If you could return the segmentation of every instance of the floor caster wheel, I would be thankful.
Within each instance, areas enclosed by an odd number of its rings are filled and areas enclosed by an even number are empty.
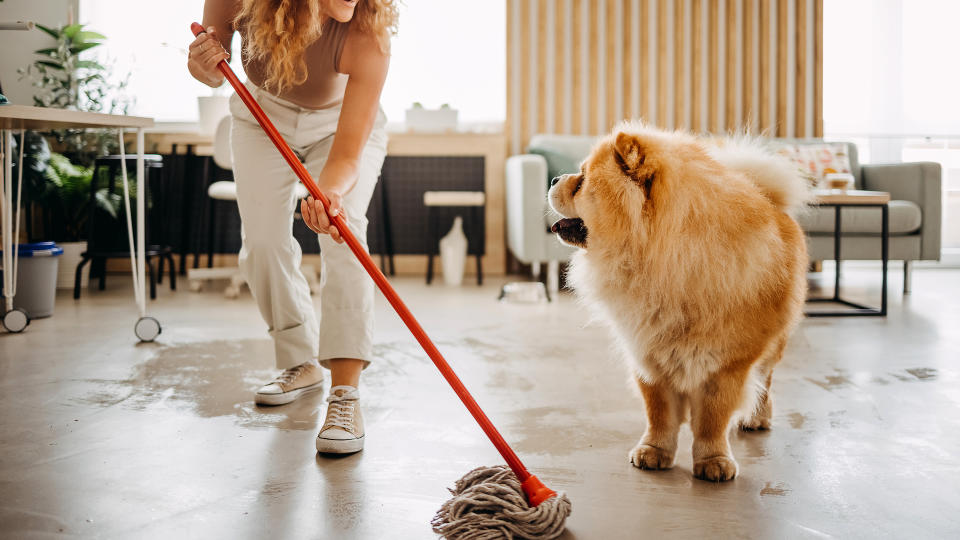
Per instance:
[[[189,280],[189,288],[191,292],[198,292],[202,291],[203,287],[203,280]]]
[[[16,308],[4,314],[2,321],[3,326],[8,332],[15,333],[20,333],[29,325],[30,320],[25,310]]]
[[[231,285],[226,287],[224,291],[224,296],[229,299],[235,299],[239,297],[240,293],[240,288],[237,286]]]
[[[136,335],[140,340],[142,342],[151,342],[155,340],[158,335],[162,332],[161,326],[158,320],[152,317],[146,316],[148,317],[142,317],[136,322],[134,330]]]

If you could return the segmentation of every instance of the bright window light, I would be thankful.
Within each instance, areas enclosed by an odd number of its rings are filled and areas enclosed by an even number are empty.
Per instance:
[[[391,67],[381,100],[382,105],[391,123],[403,122],[406,109],[416,101],[431,109],[446,104],[457,109],[462,123],[502,123],[505,117],[505,0],[476,1],[470,0],[408,0],[402,4],[398,35],[393,38]],[[215,91],[194,80],[186,70],[186,49],[192,38],[188,23],[202,18],[203,0],[165,0],[162,9],[150,10],[150,21],[143,21],[143,6],[141,2],[114,0],[80,0],[79,20],[108,38],[99,55],[114,61],[114,77],[131,74],[128,92],[137,99],[131,114],[153,117],[159,122],[196,122],[198,113],[196,97],[231,91],[228,87]],[[231,67],[245,80],[239,60],[240,38],[234,38]]]

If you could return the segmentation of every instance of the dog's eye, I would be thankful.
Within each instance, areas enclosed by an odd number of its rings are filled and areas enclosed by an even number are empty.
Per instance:
[[[571,197],[575,196],[579,191],[584,181],[584,176],[581,174],[577,182],[577,183],[572,192]]]

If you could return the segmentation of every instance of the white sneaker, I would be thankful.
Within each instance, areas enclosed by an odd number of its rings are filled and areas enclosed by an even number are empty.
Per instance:
[[[354,453],[363,449],[364,439],[364,431],[361,411],[359,405],[359,392],[357,388],[350,386],[342,385],[331,388],[330,394],[328,398],[328,409],[325,422],[317,437],[316,446],[319,453]]]
[[[273,381],[261,387],[255,394],[255,403],[263,405],[280,405],[289,403],[306,393],[322,389],[323,376],[321,368],[308,362],[286,370]]]

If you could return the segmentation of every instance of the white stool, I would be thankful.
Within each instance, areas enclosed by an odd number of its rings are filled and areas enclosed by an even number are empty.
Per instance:
[[[423,198],[424,204],[427,208],[428,228],[428,259],[426,283],[430,285],[433,275],[433,258],[438,250],[439,235],[437,219],[433,209],[439,207],[458,207],[469,208],[474,215],[473,222],[482,224],[482,220],[476,219],[476,213],[482,210],[485,204],[485,193],[481,191],[425,191]],[[482,265],[483,245],[476,254],[477,274],[477,284],[482,286]]]

